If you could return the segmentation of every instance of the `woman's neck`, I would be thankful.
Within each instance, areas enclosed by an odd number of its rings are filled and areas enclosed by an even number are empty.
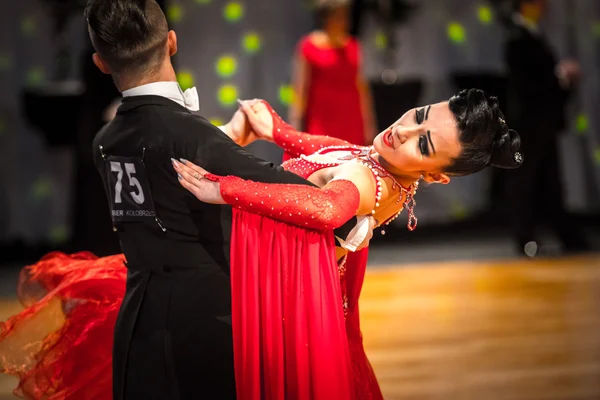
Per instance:
[[[389,163],[378,153],[373,149],[369,155],[376,161],[389,173],[397,180],[404,185],[412,184],[420,178],[420,174],[411,173],[407,173],[398,169],[394,167]]]
[[[340,31],[336,29],[329,29],[325,28],[324,31],[332,47],[341,47],[345,45],[348,39],[348,34],[345,32]]]

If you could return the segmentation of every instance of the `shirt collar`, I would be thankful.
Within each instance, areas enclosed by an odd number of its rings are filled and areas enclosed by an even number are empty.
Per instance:
[[[151,83],[135,87],[122,92],[123,97],[141,96],[148,95],[154,95],[164,97],[192,111],[199,111],[199,100],[197,91],[195,87],[188,89],[184,92],[177,82],[153,82]]]

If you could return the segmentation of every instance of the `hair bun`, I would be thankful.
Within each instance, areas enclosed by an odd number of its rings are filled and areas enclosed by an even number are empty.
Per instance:
[[[523,156],[520,151],[521,143],[520,135],[514,130],[506,128],[502,130],[498,136],[495,139],[493,143],[493,148],[490,160],[490,165],[494,167],[506,169],[514,169],[519,167],[523,161]]]

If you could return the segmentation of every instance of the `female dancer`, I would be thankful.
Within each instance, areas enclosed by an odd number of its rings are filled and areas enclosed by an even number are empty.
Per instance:
[[[469,91],[442,103],[410,111],[375,140],[376,153],[353,148],[341,153],[325,149],[315,156],[317,163],[303,159],[288,163],[288,168],[315,180],[324,189],[299,193],[294,186],[276,187],[280,192],[259,192],[257,185],[230,178],[222,179],[220,185],[225,197],[244,209],[271,203],[272,210],[256,209],[257,213],[286,213],[286,223],[244,212],[236,213],[233,230],[231,270],[232,274],[236,363],[239,397],[243,399],[324,399],[379,399],[381,394],[362,349],[356,305],[364,271],[338,270],[331,228],[343,222],[347,215],[370,212],[367,197],[370,192],[376,217],[383,221],[396,214],[402,202],[411,200],[414,190],[403,186],[423,174],[426,181],[448,182],[448,173],[464,175],[493,164],[509,168],[520,164],[518,134],[508,131],[495,100],[486,98],[481,91]],[[123,295],[126,270],[121,256],[97,258],[90,254],[68,256],[54,253],[26,270],[19,294],[34,293],[26,304],[28,308],[2,325],[0,333],[0,367],[3,372],[18,374],[21,378],[19,391],[30,398],[73,399],[110,399],[111,373],[110,364],[114,319]],[[289,149],[317,149],[326,145],[327,138],[313,142],[279,122],[272,125],[273,139]],[[262,111],[258,106],[251,113],[246,103],[245,108],[263,137],[267,137],[259,125]],[[50,320],[65,319],[59,327],[46,327],[46,331],[36,330],[48,315]],[[337,160],[323,165],[318,158],[335,156]],[[373,167],[378,176],[362,167],[363,161]],[[356,177],[340,170],[355,167]],[[417,222],[412,215],[410,227]],[[342,303],[342,292],[348,299]],[[240,363],[240,355],[248,358]]]
[[[337,299],[320,286],[318,290],[306,289],[303,297],[297,293],[314,285],[312,265],[300,265],[293,259],[278,260],[281,242],[288,252],[296,253],[299,247],[305,248],[304,229],[290,233],[288,229],[268,224],[255,214],[331,235],[331,230],[354,215],[372,214],[380,225],[387,225],[407,207],[409,230],[416,228],[413,197],[420,179],[430,183],[448,183],[451,176],[466,175],[492,165],[508,168],[518,167],[522,161],[519,134],[508,129],[495,99],[489,99],[479,90],[464,91],[449,101],[411,110],[375,138],[372,147],[358,147],[339,139],[302,134],[283,122],[265,102],[241,104],[257,137],[275,142],[296,158],[284,163],[285,168],[301,175],[321,188],[301,188],[290,185],[252,183],[236,177],[217,177],[188,162],[174,163],[182,185],[204,202],[229,204],[236,208],[231,262],[237,393],[248,393],[254,388],[279,386],[299,380],[292,374],[277,376],[272,374],[271,367],[298,372],[298,358],[309,352],[305,362],[307,378],[300,382],[312,388],[320,388],[311,360],[316,359],[320,363],[330,358],[322,353],[321,343],[336,342],[330,333],[338,331],[336,311],[344,314],[350,360],[350,365],[341,357],[335,363],[338,381],[343,381],[345,368],[351,369],[352,399],[380,399],[381,394],[363,349],[357,305],[366,265],[348,264],[342,249],[336,248],[339,265],[340,293]],[[310,349],[276,361],[272,355],[291,347],[298,350],[303,342],[292,336],[299,330],[308,332],[305,339]],[[327,328],[316,334],[308,321],[315,316],[328,315]],[[334,263],[328,261],[335,256],[332,251],[319,257],[321,272]],[[274,242],[272,230],[285,230],[287,235]],[[262,381],[246,372],[259,369],[263,375]],[[277,272],[264,268],[276,258]],[[284,304],[294,301],[295,307],[287,313]],[[282,295],[264,297],[265,293],[277,293]],[[286,279],[273,279],[275,274]]]

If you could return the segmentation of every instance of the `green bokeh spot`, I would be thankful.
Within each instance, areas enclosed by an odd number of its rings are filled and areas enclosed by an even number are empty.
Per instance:
[[[456,220],[463,220],[467,217],[468,213],[467,209],[466,208],[461,202],[456,201],[451,205],[450,210],[451,216]]]
[[[224,125],[224,121],[220,118],[218,117],[214,117],[209,119],[210,123],[214,125],[215,126],[220,126]]]
[[[236,73],[237,67],[237,61],[235,57],[231,55],[222,55],[217,61],[215,65],[216,72],[221,78],[225,78],[230,77]]]
[[[236,1],[232,1],[227,4],[224,9],[223,14],[225,19],[230,22],[236,22],[240,20],[243,16],[244,12],[244,8],[242,4]]]
[[[281,104],[287,106],[289,106],[294,100],[294,90],[292,86],[288,84],[284,84],[286,85],[281,85],[279,89],[279,99]]]
[[[490,24],[493,20],[493,12],[490,6],[479,6],[477,11],[478,13],[478,17],[479,21],[483,24]]]
[[[261,48],[261,39],[259,35],[255,32],[249,32],[243,35],[242,41],[242,45],[245,52],[251,54],[257,53]]]
[[[35,200],[40,201],[48,198],[52,191],[52,182],[49,178],[41,177],[36,180],[32,185],[30,191],[31,195]]]
[[[37,26],[35,19],[31,16],[25,16],[21,21],[21,30],[23,34],[29,36],[34,34],[36,30]]]
[[[596,38],[600,38],[600,21],[597,21],[592,24],[592,33]]]
[[[387,48],[388,44],[388,40],[387,35],[382,32],[377,32],[375,36],[375,44],[376,48],[381,50]]]
[[[452,22],[448,24],[447,31],[448,38],[453,42],[459,44],[463,44],[466,40],[466,33],[464,28],[462,24],[456,22]]]
[[[167,9],[167,17],[170,23],[177,23],[181,21],[183,17],[183,11],[182,7],[178,4],[171,4]]]
[[[186,90],[193,87],[194,85],[194,78],[192,74],[190,72],[186,71],[181,71],[177,73],[177,80],[182,90]]]
[[[67,226],[63,225],[57,225],[59,226],[54,226],[50,231],[48,235],[49,240],[53,243],[55,244],[64,243],[68,240],[69,236],[69,230]]]
[[[27,71],[26,78],[26,82],[27,86],[32,87],[36,87],[40,85],[44,82],[45,76],[45,70],[41,67],[32,67]]]
[[[195,2],[196,3],[202,5],[210,4],[211,2],[211,0],[194,0]]]
[[[13,61],[12,57],[8,54],[4,53],[0,53],[0,71],[7,71],[11,69],[13,65]]]
[[[595,162],[599,167],[600,165],[600,147],[597,147],[594,151],[594,158]]]
[[[588,132],[589,130],[589,121],[588,117],[584,114],[579,114],[576,118],[575,122],[575,126],[578,134],[584,134]]]
[[[221,105],[229,107],[236,103],[236,101],[238,98],[238,93],[236,85],[227,84],[220,87],[217,94],[218,100]]]

